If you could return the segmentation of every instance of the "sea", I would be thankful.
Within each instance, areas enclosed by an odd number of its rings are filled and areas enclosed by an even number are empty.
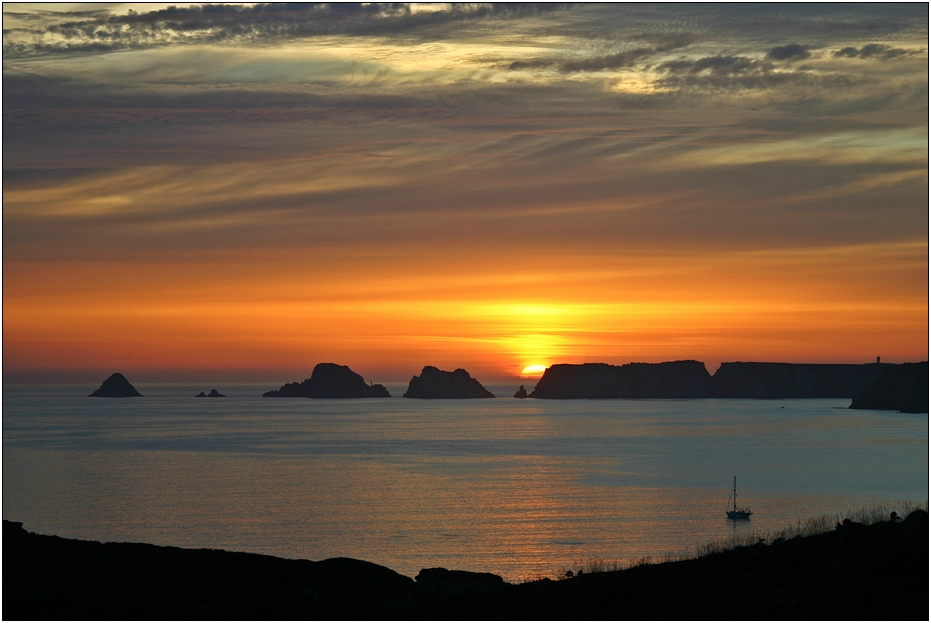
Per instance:
[[[562,577],[567,570],[667,560],[712,543],[726,543],[796,527],[823,515],[841,517],[865,508],[900,509],[927,505],[929,485],[928,414],[849,410],[849,400],[544,400],[507,398],[467,400],[261,398],[269,383],[216,386],[226,398],[194,398],[211,387],[182,384],[136,384],[145,397],[132,399],[88,398],[95,385],[3,385],[2,515],[32,532],[105,542],[140,542],[189,548],[211,548],[314,560],[345,556],[383,565],[410,577],[430,567],[492,572],[512,582]],[[751,507],[751,519],[736,522],[725,517],[736,476],[739,506]],[[499,396],[512,396],[515,387],[488,387]],[[388,386],[394,397],[406,388]]]

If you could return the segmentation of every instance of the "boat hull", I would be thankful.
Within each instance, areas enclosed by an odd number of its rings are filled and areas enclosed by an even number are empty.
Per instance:
[[[753,512],[747,511],[735,510],[737,511],[727,511],[727,517],[730,519],[749,519]]]

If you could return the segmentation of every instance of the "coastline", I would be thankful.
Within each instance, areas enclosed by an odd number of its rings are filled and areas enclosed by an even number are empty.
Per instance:
[[[919,509],[900,522],[885,521],[870,525],[853,522],[824,533],[716,552],[690,560],[640,565],[626,570],[591,573],[557,581],[546,579],[519,584],[492,581],[491,574],[422,572],[416,581],[379,565],[342,557],[317,562],[219,550],[185,549],[134,543],[100,543],[27,533],[20,524],[3,520],[4,617],[17,619],[539,619],[928,619],[928,513]]]

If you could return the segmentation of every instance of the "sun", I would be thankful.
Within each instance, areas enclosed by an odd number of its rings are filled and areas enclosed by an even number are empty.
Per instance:
[[[537,378],[541,377],[546,369],[546,366],[538,364],[527,365],[521,372],[521,377]]]

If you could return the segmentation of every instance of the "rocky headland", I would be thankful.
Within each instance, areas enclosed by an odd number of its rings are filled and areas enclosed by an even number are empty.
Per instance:
[[[751,398],[752,399],[852,398],[870,387],[883,371],[897,368],[894,364],[791,364],[792,363],[724,362],[712,377],[702,362],[692,360],[649,364],[648,363],[631,363],[620,366],[598,363],[556,364],[547,368],[530,397],[544,399],[610,399],[610,398],[647,399],[708,398]],[[917,396],[919,402],[927,411],[928,382],[926,372],[922,386],[920,371],[901,371],[899,377],[888,376],[888,380],[875,389],[876,395],[893,390],[902,396]],[[920,403],[920,393],[923,388],[924,403]],[[908,408],[915,408],[915,401],[909,402]]]
[[[891,364],[874,363],[868,364],[807,364],[744,362],[723,363],[712,378],[713,397],[720,398],[791,399],[804,398],[852,398],[873,382],[882,370],[889,368]]]
[[[300,383],[295,382],[286,384],[278,390],[265,392],[262,397],[294,397],[317,398],[373,398],[390,397],[390,393],[382,384],[367,385],[362,377],[348,367],[332,363],[321,363],[316,365],[310,378]]]
[[[217,619],[240,620],[554,620],[928,620],[928,514],[918,509],[903,520],[866,525],[848,521],[829,532],[722,551],[691,560],[641,565],[628,569],[511,584],[492,574],[424,568],[415,580],[378,565],[346,558],[312,561],[202,549],[194,550],[134,543],[101,543],[27,533],[19,522],[3,521],[3,618],[13,620],[198,620]]]
[[[126,378],[120,373],[114,373],[104,381],[98,389],[88,396],[91,397],[109,397],[113,398],[138,397],[142,396]]]
[[[928,361],[923,362],[900,364],[885,368],[879,373],[871,384],[854,396],[850,409],[896,410],[907,413],[929,413],[929,372]]]
[[[556,364],[547,368],[531,394],[530,398],[563,399],[657,398],[673,399],[680,398],[704,398],[712,396],[711,377],[702,362],[690,360],[652,364],[644,363],[633,363],[617,366],[601,363],[571,364]]]
[[[469,375],[465,369],[458,369],[452,372],[440,370],[432,366],[425,366],[419,376],[415,376],[411,379],[407,392],[402,396],[406,398],[442,399],[495,398],[493,394],[484,388],[481,383]]]

